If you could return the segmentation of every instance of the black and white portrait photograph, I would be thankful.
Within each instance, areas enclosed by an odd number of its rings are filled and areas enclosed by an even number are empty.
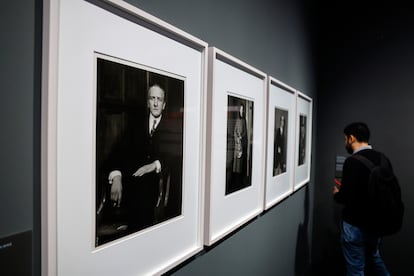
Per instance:
[[[253,102],[248,100],[228,95],[227,125],[227,142],[226,175],[226,195],[242,189],[251,185],[252,154],[253,116]]]
[[[288,111],[276,108],[275,109],[275,118],[274,139],[274,143],[273,166],[273,177],[286,172],[287,154],[286,156],[287,150],[287,140],[288,132],[287,134],[288,124]]]
[[[307,122],[307,118],[305,115],[301,114],[299,117],[299,138],[298,157],[298,164],[299,166],[304,164],[305,163],[306,155],[306,144],[307,128],[306,130]]]
[[[183,145],[184,91],[184,80],[162,72],[149,71],[145,67],[115,59],[97,57],[96,110],[96,236],[95,245],[98,246],[135,232],[142,230],[182,214]]]

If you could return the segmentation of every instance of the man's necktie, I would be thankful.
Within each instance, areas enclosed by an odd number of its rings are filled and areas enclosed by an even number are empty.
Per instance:
[[[151,129],[150,132],[150,136],[152,136],[155,130],[156,124],[156,120],[153,120],[153,124]]]

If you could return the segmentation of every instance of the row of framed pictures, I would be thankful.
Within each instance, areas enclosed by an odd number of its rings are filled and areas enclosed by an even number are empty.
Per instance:
[[[312,99],[291,87],[226,53],[120,0],[95,1],[77,0],[62,0],[45,2],[44,53],[42,168],[42,236],[42,270],[48,275],[146,275],[161,274],[221,239],[265,210],[273,206],[308,182],[310,173],[312,110]]]
[[[209,129],[207,147],[206,215],[205,244],[210,245],[219,240],[265,210],[273,206],[307,183],[310,175],[311,131],[312,99],[289,86],[216,48],[209,48],[208,112],[207,116]]]

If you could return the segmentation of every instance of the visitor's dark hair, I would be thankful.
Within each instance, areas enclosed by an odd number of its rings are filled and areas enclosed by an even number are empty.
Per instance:
[[[367,125],[368,124],[366,124],[362,122],[355,122],[348,125],[344,128],[344,133],[348,138],[351,134],[352,135],[360,142],[368,142],[370,137],[370,131]]]

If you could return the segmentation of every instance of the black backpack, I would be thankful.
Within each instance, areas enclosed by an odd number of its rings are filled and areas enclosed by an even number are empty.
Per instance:
[[[396,233],[401,229],[404,212],[404,205],[401,198],[401,191],[398,179],[397,179],[387,158],[381,153],[381,160],[379,165],[375,165],[368,159],[361,155],[357,154],[352,156],[363,163],[370,171],[368,187],[368,200],[370,208],[369,211],[370,215],[368,225],[370,226],[368,230],[382,236],[391,235]]]

